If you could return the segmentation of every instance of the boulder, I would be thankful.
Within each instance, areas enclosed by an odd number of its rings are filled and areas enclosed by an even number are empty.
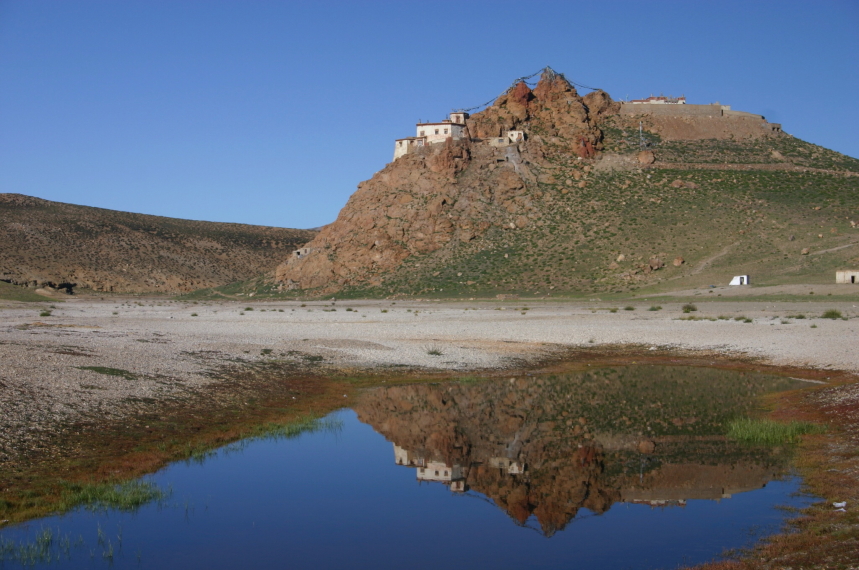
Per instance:
[[[651,151],[640,151],[637,155],[637,159],[639,164],[643,166],[649,166],[655,162],[655,154]]]

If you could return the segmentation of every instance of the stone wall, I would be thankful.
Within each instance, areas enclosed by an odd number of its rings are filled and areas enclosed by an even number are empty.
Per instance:
[[[659,116],[710,117],[719,117],[723,116],[722,105],[700,105],[678,104],[655,105],[653,104],[634,104],[621,102],[619,113],[623,115],[632,115],[643,114]]]

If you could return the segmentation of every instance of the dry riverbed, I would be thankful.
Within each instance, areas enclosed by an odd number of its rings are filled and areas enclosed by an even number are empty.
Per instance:
[[[155,468],[191,435],[217,423],[222,428],[213,444],[242,434],[230,425],[266,420],[295,411],[325,411],[348,399],[364,377],[379,382],[423,375],[454,377],[468,374],[569,366],[571,360],[598,362],[650,361],[762,367],[834,384],[785,405],[812,418],[833,420],[831,410],[837,410],[845,432],[820,437],[816,444],[820,462],[829,446],[837,452],[839,485],[855,500],[859,469],[855,441],[859,428],[859,392],[854,385],[859,369],[859,307],[844,301],[769,302],[692,299],[698,310],[684,313],[681,303],[660,303],[656,298],[615,307],[603,302],[508,301],[500,302],[328,301],[305,302],[189,302],[136,298],[72,298],[54,305],[5,302],[0,307],[0,464],[2,492],[8,497],[34,486],[41,474],[61,463],[67,478],[80,478],[82,469],[96,469],[98,478],[121,477]],[[123,433],[98,453],[91,446],[94,433]],[[837,310],[845,319],[819,318],[828,310]],[[123,463],[107,459],[110,454],[124,455]],[[138,449],[134,462],[126,456]]]

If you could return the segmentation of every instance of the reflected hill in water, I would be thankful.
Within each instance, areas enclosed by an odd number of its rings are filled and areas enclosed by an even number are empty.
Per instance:
[[[656,506],[684,505],[688,499],[722,499],[743,491],[758,489],[784,472],[788,460],[785,450],[739,445],[724,438],[729,420],[752,411],[760,394],[800,387],[801,381],[765,375],[699,368],[651,367],[640,366],[597,370],[579,374],[487,380],[474,383],[425,384],[376,389],[364,395],[355,407],[358,417],[394,444],[394,462],[415,469],[418,481],[446,483],[453,492],[475,491],[488,497],[520,525],[534,515],[543,533],[549,536],[564,528],[582,507],[601,514],[617,502],[647,503]]]

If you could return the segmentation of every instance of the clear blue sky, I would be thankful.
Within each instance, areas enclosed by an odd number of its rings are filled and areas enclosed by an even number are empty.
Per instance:
[[[451,108],[481,104],[505,89],[513,79],[550,65],[574,81],[603,88],[617,99],[661,93],[687,96],[690,103],[719,102],[781,122],[787,133],[859,158],[859,1],[684,2],[412,1],[390,2],[109,0],[105,1],[0,0],[0,192],[16,192],[58,201],[174,217],[292,227],[315,227],[332,221],[355,187],[391,160],[394,138],[412,136],[417,119],[442,119]]]

